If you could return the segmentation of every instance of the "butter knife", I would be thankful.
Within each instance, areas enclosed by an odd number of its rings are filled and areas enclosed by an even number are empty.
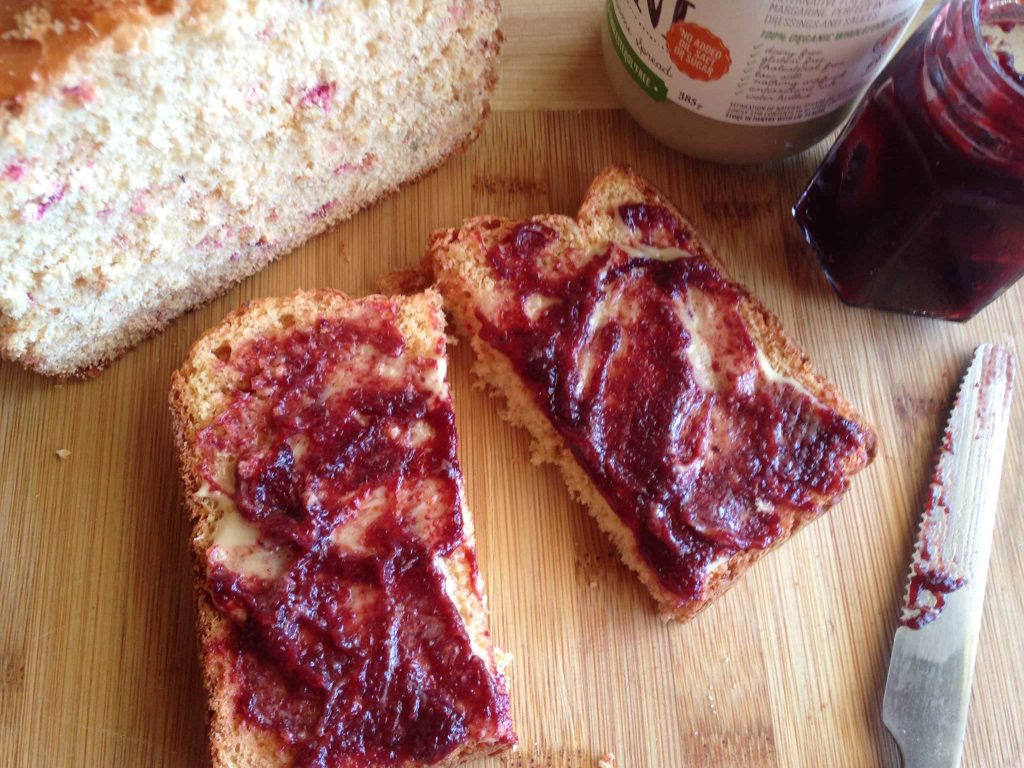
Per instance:
[[[882,719],[898,743],[906,768],[955,768],[960,764],[985,591],[1016,364],[1013,352],[1003,345],[986,344],[978,347],[960,388],[944,433],[913,553],[900,621],[895,634],[883,702]]]

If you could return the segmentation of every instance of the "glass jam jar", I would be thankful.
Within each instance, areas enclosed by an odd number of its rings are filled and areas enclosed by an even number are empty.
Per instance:
[[[957,320],[969,319],[1024,274],[1024,83],[1014,66],[1024,66],[1024,55],[1014,64],[1011,53],[990,50],[985,30],[1010,31],[1024,23],[1024,1],[950,0],[926,20],[873,82],[859,108],[795,205],[794,214],[839,296],[847,303]]]

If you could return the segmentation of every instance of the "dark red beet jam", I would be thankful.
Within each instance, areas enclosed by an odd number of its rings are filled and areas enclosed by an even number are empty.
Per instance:
[[[983,14],[994,14],[1007,3],[955,0],[940,7],[907,42],[871,86],[860,107],[798,201],[794,213],[836,291],[847,303],[960,320],[971,317],[1024,274],[1024,88],[990,55],[980,31]]]
[[[723,555],[770,546],[786,526],[778,505],[794,508],[798,515],[813,515],[845,488],[844,463],[865,450],[867,439],[856,424],[823,407],[790,383],[768,380],[758,363],[756,348],[738,311],[742,291],[700,256],[662,259],[614,244],[588,259],[576,252],[561,260],[583,266],[542,273],[537,264],[557,246],[558,233],[539,223],[522,224],[488,252],[489,261],[513,297],[491,316],[480,313],[482,338],[509,358],[514,368],[618,516],[634,532],[641,557],[654,569],[663,584],[684,602],[702,596],[712,562]],[[686,249],[687,237],[672,213],[662,207],[638,204],[623,206],[618,213],[638,244]],[[694,343],[676,308],[692,298],[691,309],[705,325],[700,334],[714,361],[711,371],[698,372],[688,359]],[[714,386],[702,386],[701,375],[715,377]]]
[[[296,766],[324,766],[441,760],[472,739],[514,743],[506,690],[472,651],[462,620],[446,594],[434,556],[451,554],[463,541],[459,471],[452,405],[425,386],[424,377],[437,374],[436,360],[403,358],[403,343],[384,306],[373,316],[358,320],[321,320],[312,328],[257,340],[237,351],[230,361],[245,382],[223,412],[200,435],[208,483],[235,501],[240,515],[258,528],[260,548],[275,552],[287,566],[278,578],[263,578],[228,570],[210,549],[207,587],[218,610],[232,622],[227,644],[238,654],[234,669],[239,717],[273,733],[296,750]],[[238,459],[233,492],[217,486],[214,461],[225,453]],[[407,366],[398,380],[382,375],[377,361]]]
[[[931,477],[914,551],[911,576],[908,583],[899,624],[912,629],[920,629],[938,618],[944,609],[948,595],[964,587],[968,582],[960,557],[964,549],[954,542],[957,532],[951,514],[950,495],[954,457],[956,448],[953,429],[947,426],[940,443],[938,459]],[[1005,399],[1002,408],[1008,405],[1016,369],[1016,358],[1010,351],[996,347],[984,354],[980,380],[974,387],[980,387],[974,417],[983,426],[991,416],[992,397],[1001,394]],[[1000,388],[997,384],[1004,376],[1006,387]],[[959,395],[954,410],[960,406]]]
[[[940,445],[940,456],[930,482],[929,490],[915,547],[915,558],[912,575],[909,581],[900,624],[913,629],[919,629],[935,620],[943,611],[947,595],[963,587],[967,580],[953,571],[958,566],[954,561],[946,562],[944,540],[948,524],[949,506],[947,490],[948,484],[944,468],[954,451],[953,434],[947,427]]]
[[[965,579],[939,570],[932,570],[922,567],[918,567],[911,578],[908,587],[905,612],[900,621],[901,625],[913,629],[920,629],[938,618],[944,608],[947,595],[963,587],[966,583]]]

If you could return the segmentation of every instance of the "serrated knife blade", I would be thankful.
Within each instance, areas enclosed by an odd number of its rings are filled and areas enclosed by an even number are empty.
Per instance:
[[[983,605],[1016,366],[1015,356],[1007,346],[988,344],[978,347],[963,379],[943,436],[913,553],[900,620],[894,639],[883,702],[882,719],[900,747],[905,768],[954,768],[960,764]]]

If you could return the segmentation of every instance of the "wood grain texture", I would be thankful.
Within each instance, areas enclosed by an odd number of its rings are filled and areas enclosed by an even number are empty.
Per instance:
[[[1021,353],[1024,284],[1018,285],[973,321],[959,325],[846,308],[833,297],[787,211],[821,156],[821,149],[773,166],[736,169],[690,161],[653,143],[620,111],[581,112],[511,111],[495,114],[477,145],[434,175],[309,244],[213,303],[185,316],[92,381],[59,385],[4,363],[0,374],[0,766],[197,766],[206,762],[186,539],[166,403],[168,379],[194,338],[246,299],[325,285],[367,294],[382,272],[418,261],[430,232],[482,212],[518,216],[550,211],[573,214],[591,177],[609,161],[631,162],[686,210],[736,276],[758,294],[879,431],[879,456],[840,505],[759,564],[726,596],[686,626],[661,624],[648,597],[552,470],[530,465],[526,436],[502,423],[494,404],[472,385],[468,344],[452,347],[450,368],[470,504],[475,512],[480,559],[491,601],[493,634],[516,658],[509,677],[522,747],[519,754],[480,766],[590,768],[609,750],[624,768],[703,766],[896,766],[895,747],[880,723],[881,694],[903,581],[936,441],[959,376],[977,342],[1006,337]],[[1023,545],[1024,396],[1015,399],[964,762],[970,768],[1007,768],[1024,764]],[[509,19],[532,6],[506,1]]]
[[[611,90],[602,59],[600,36],[604,0],[503,0],[502,28],[506,38],[502,50],[501,76],[492,101],[494,109],[504,111],[586,109],[616,108],[620,105]]]

